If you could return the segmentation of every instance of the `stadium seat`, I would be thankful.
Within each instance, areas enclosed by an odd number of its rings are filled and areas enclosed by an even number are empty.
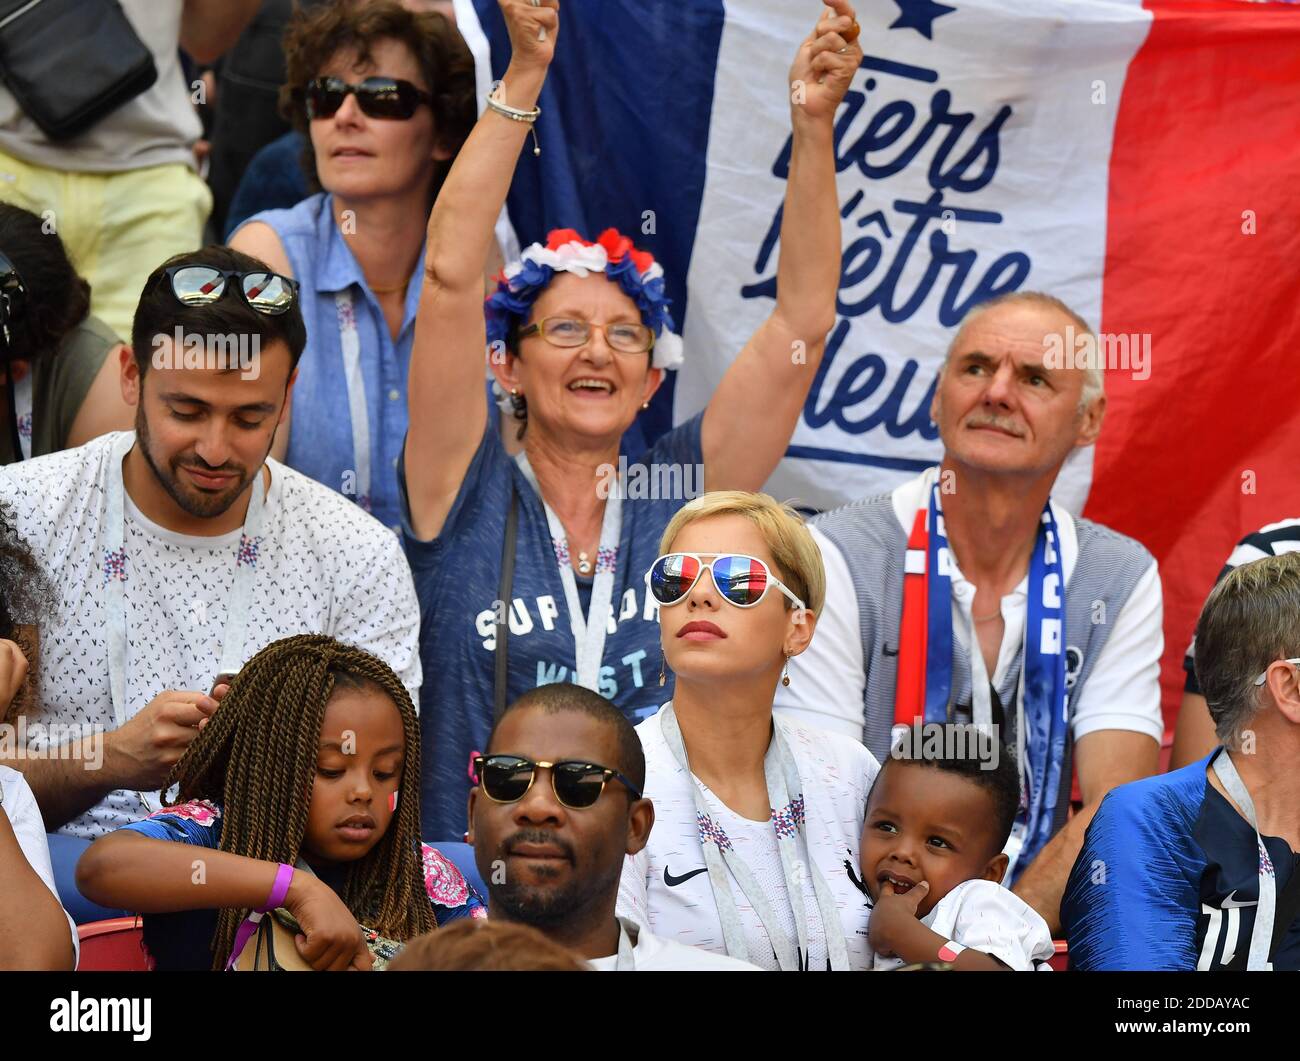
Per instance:
[[[143,933],[138,917],[124,917],[88,923],[78,926],[80,954],[77,971],[150,971],[151,963],[143,942]]]

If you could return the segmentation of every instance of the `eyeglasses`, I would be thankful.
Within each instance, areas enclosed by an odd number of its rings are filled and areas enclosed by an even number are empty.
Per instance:
[[[644,323],[620,322],[609,324],[600,324],[571,318],[551,317],[526,327],[519,332],[520,340],[539,332],[545,340],[558,347],[572,348],[581,346],[588,342],[593,329],[599,329],[603,334],[608,345],[614,350],[621,353],[636,354],[648,352],[654,347],[654,332]]]
[[[237,279],[237,288],[248,305],[262,314],[273,316],[281,315],[291,309],[297,297],[298,281],[269,271],[240,272],[203,265],[178,265],[167,268],[164,273],[170,282],[172,291],[177,300],[188,306],[213,304],[225,295],[228,279]]]
[[[1265,682],[1267,678],[1267,669],[1256,677],[1253,682],[1253,686],[1262,686]],[[1290,658],[1279,661],[1293,665],[1300,665],[1300,658]]]
[[[369,77],[358,84],[352,84],[335,77],[319,77],[308,83],[304,93],[307,116],[311,119],[323,119],[332,117],[342,105],[347,95],[354,94],[362,113],[371,118],[390,120],[406,120],[412,117],[421,103],[432,104],[432,95],[408,81],[387,77]]]
[[[637,800],[643,797],[641,793],[624,775],[613,769],[585,761],[535,762],[517,756],[505,755],[484,756],[475,754],[471,759],[473,769],[472,778],[487,797],[497,803],[508,804],[520,801],[532,786],[538,769],[550,769],[555,798],[568,809],[585,809],[594,805],[611,779],[619,780]]]
[[[670,553],[658,558],[645,576],[651,593],[661,606],[670,606],[682,601],[699,580],[705,570],[709,570],[718,592],[733,605],[744,608],[753,607],[762,601],[770,587],[774,586],[800,609],[805,609],[805,603],[771,573],[764,561],[744,554],[701,554],[714,557],[709,563],[701,559],[701,555],[686,553]]]

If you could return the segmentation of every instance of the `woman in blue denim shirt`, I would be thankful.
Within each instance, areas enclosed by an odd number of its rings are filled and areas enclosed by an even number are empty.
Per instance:
[[[475,116],[473,59],[453,25],[439,13],[416,14],[394,0],[331,5],[297,13],[286,40],[287,82],[282,91],[282,106],[309,140],[303,160],[310,188],[322,190],[290,209],[267,211],[252,218],[232,236],[230,245],[264,260],[274,269],[299,280],[308,341],[272,455],[356,501],[396,531],[400,518],[395,469],[407,426],[407,371],[413,339],[424,239],[422,223]]]

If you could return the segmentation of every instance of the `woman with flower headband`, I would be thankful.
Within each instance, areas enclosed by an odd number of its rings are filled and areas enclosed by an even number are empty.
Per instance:
[[[405,536],[422,608],[424,818],[427,836],[456,836],[464,829],[469,754],[485,745],[495,708],[541,683],[573,680],[610,698],[633,719],[648,715],[672,694],[661,686],[656,606],[645,596],[642,574],[657,555],[658,538],[677,509],[702,489],[756,489],[767,479],[788,445],[833,324],[840,265],[840,231],[833,151],[833,118],[861,58],[850,0],[836,0],[799,49],[792,67],[792,152],[783,213],[777,304],[731,365],[705,411],[662,437],[639,461],[659,490],[630,490],[618,477],[620,438],[681,357],[657,262],[612,228],[592,242],[561,229],[505,269],[483,312],[480,283],[496,219],[532,121],[560,28],[557,0],[500,0],[513,48],[509,67],[448,175],[429,219],[425,274],[409,376],[410,425],[399,475],[406,503]],[[524,450],[512,461],[489,417],[481,371],[484,347],[497,384],[511,396]]]

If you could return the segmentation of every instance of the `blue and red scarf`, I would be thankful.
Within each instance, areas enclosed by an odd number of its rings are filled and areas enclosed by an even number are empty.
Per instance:
[[[1068,727],[1068,701],[1065,676],[1064,583],[1057,526],[1048,501],[1044,508],[1030,564],[1025,636],[1022,653],[1023,689],[1019,713],[1025,761],[1021,761],[1021,807],[1016,826],[1025,839],[1014,869],[1018,871],[1028,865],[1052,836]],[[928,508],[918,509],[907,545],[895,715],[895,725],[949,722],[953,657],[951,559],[936,482],[931,487]]]

